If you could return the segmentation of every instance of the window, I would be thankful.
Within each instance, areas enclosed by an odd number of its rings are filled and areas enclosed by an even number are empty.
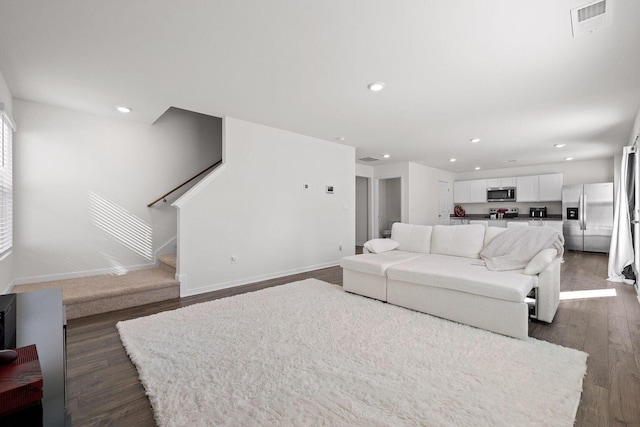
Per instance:
[[[0,121],[2,128],[0,138],[0,154],[1,158],[0,171],[0,256],[8,252],[12,247],[12,147],[12,138],[15,127],[4,109],[4,105],[0,102]]]

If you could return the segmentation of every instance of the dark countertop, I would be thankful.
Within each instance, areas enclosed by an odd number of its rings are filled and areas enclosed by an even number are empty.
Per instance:
[[[532,218],[527,215],[520,215],[516,217],[511,218],[491,219],[488,214],[468,214],[462,217],[458,217],[451,213],[450,218],[455,219],[483,220],[498,220],[521,221],[539,220],[554,221],[562,221],[562,214],[551,214],[544,218]]]

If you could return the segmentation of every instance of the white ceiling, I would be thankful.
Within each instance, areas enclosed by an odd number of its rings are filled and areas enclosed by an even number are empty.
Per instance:
[[[571,156],[576,160],[612,157],[627,142],[635,114],[640,107],[640,0],[608,0],[612,24],[588,35],[572,38],[570,10],[590,0],[181,0],[36,0],[22,1],[0,0],[0,69],[15,97],[89,112],[116,116],[114,105],[127,105],[134,109],[127,118],[151,123],[171,105],[215,116],[226,115],[332,141],[345,135],[345,144],[357,147],[357,157],[392,155],[374,164],[413,161],[455,172],[557,162]],[[386,88],[377,94],[369,91],[366,84],[378,80],[386,82]],[[473,137],[483,138],[477,145],[468,142]],[[553,147],[555,143],[567,143],[561,150]]]

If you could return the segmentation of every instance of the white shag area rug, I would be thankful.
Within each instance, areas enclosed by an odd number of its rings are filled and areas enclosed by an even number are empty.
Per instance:
[[[140,376],[160,426],[197,426],[214,425],[237,426],[528,426],[572,426],[579,402],[586,368],[586,353],[533,339],[517,340],[344,292],[341,287],[313,279],[275,287],[118,323],[121,339]]]

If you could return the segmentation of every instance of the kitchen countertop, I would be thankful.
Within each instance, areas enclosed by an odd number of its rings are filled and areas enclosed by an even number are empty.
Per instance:
[[[500,218],[491,219],[488,214],[469,214],[464,216],[458,217],[453,214],[449,216],[452,219],[457,219],[480,220],[492,220],[501,221],[499,220],[508,221],[535,221],[539,220],[554,221],[562,221],[562,214],[551,214],[544,218],[532,218],[527,215],[520,215],[516,217],[510,218]]]

